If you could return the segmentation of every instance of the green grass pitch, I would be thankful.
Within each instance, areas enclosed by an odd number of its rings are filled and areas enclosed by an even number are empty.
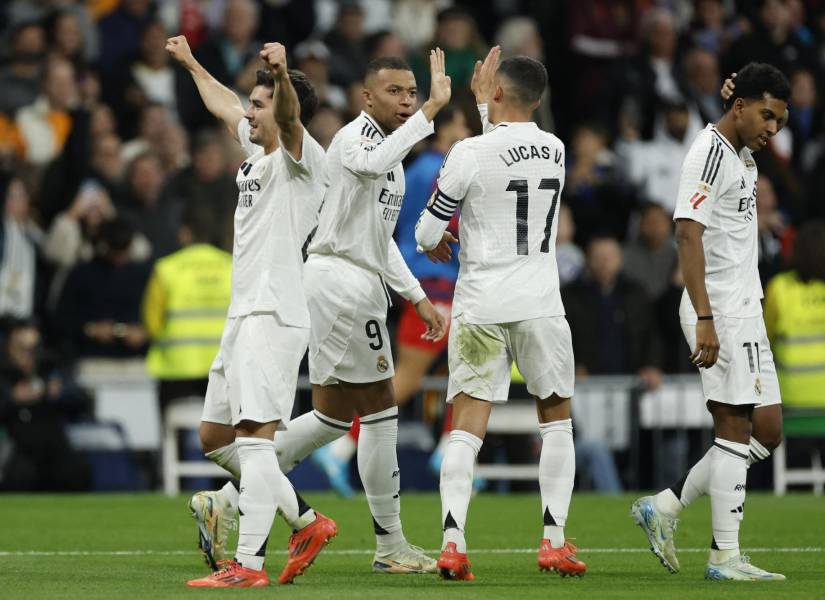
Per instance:
[[[710,534],[708,501],[704,499],[685,511],[676,537],[683,571],[670,576],[647,549],[644,536],[628,515],[633,496],[574,495],[567,531],[581,550],[579,556],[590,566],[584,579],[563,578],[537,571],[534,557],[541,533],[538,494],[479,495],[470,506],[468,541],[476,582],[445,582],[431,575],[391,576],[370,572],[374,537],[365,499],[341,500],[329,494],[306,494],[310,503],[339,522],[339,535],[308,572],[293,585],[256,590],[189,590],[183,586],[186,579],[206,574],[206,568],[196,550],[196,533],[183,496],[171,499],[156,495],[0,495],[0,559],[4,567],[0,579],[0,598],[33,600],[39,598],[122,600],[136,598],[143,600],[241,594],[296,599],[366,599],[442,598],[446,599],[608,597],[643,598],[825,598],[825,502],[806,493],[779,498],[762,494],[749,494],[742,536],[743,547],[757,565],[785,573],[789,581],[776,583],[724,583],[704,581],[703,571]],[[440,506],[437,494],[404,494],[401,502],[407,539],[429,550],[440,544]],[[286,526],[277,519],[270,541],[267,568],[274,581],[285,560]]]

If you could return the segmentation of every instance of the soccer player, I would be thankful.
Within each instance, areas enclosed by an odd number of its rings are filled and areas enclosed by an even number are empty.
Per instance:
[[[441,468],[443,543],[437,568],[445,579],[473,580],[464,536],[473,479],[473,466],[485,435],[493,403],[507,402],[513,360],[525,378],[528,390],[535,398],[542,441],[539,474],[544,530],[538,555],[538,567],[565,575],[583,575],[587,566],[576,558],[576,548],[564,539],[564,530],[574,482],[575,462],[570,403],[575,379],[571,335],[560,296],[557,267],[554,252],[560,196],[565,179],[564,144],[555,136],[541,130],[530,120],[547,85],[547,72],[541,63],[524,56],[510,57],[497,66],[500,51],[496,46],[476,69],[472,83],[482,117],[489,116],[488,133],[456,143],[445,159],[435,191],[417,225],[416,240],[436,260],[446,259],[439,246],[452,237],[444,230],[459,205],[460,268],[454,297],[448,350],[449,378],[447,399],[453,406],[453,428]]]
[[[169,38],[166,50],[189,71],[208,110],[223,122],[241,145],[247,157],[237,172],[239,194],[235,217],[231,301],[218,355],[210,370],[200,434],[206,456],[240,479],[240,493],[229,483],[221,492],[196,494],[189,505],[199,523],[202,549],[215,572],[208,577],[188,581],[189,587],[260,587],[270,583],[263,565],[267,542],[276,511],[280,511],[295,532],[289,543],[290,555],[279,581],[286,584],[304,571],[336,531],[334,522],[301,503],[279,467],[272,438],[289,424],[300,362],[309,340],[309,316],[302,286],[302,244],[314,225],[325,186],[325,152],[303,128],[318,105],[314,90],[302,72],[287,70],[284,46],[276,43],[266,44],[260,54],[268,69],[259,71],[245,112],[237,95],[219,83],[193,57],[185,36]],[[217,565],[235,509],[240,509],[238,550],[233,560]]]
[[[392,236],[406,189],[402,160],[415,144],[433,132],[432,119],[450,100],[450,80],[444,72],[444,53],[438,49],[431,51],[431,87],[429,99],[416,111],[416,81],[407,63],[399,58],[380,58],[368,64],[363,95],[366,109],[335,136],[327,152],[330,186],[326,193],[317,231],[309,247],[304,280],[311,319],[309,365],[313,410],[294,420],[286,433],[275,440],[281,466],[287,471],[316,449],[348,433],[354,413],[359,415],[361,425],[356,462],[372,516],[377,547],[372,569],[386,573],[436,573],[435,561],[405,540],[400,519],[400,476],[396,453],[398,411],[392,388],[393,365],[389,338],[385,322],[389,300],[384,281],[415,306],[417,314],[428,326],[422,337],[435,341],[444,336],[446,321],[430,302],[404,262]]]
[[[781,438],[781,401],[776,372],[762,316],[762,291],[758,270],[758,234],[756,218],[756,190],[757,170],[752,153],[765,147],[784,122],[791,89],[783,73],[768,64],[751,63],[737,73],[735,88],[725,104],[726,112],[717,124],[710,124],[697,136],[683,164],[674,219],[681,267],[686,286],[679,312],[683,330],[692,352],[691,359],[700,370],[704,397],[714,422],[715,443],[679,483],[653,496],[643,497],[634,502],[630,513],[648,537],[653,552],[671,573],[680,570],[673,540],[678,513],[698,496],[710,494],[713,536],[705,578],[720,580],[783,580],[785,576],[759,569],[740,553],[738,534],[744,511],[748,465],[766,458]]]

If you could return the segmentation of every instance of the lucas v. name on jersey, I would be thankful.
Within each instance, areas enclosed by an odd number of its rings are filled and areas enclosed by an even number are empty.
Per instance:
[[[507,167],[509,167],[523,160],[538,159],[542,159],[547,160],[551,158],[551,152],[549,146],[545,146],[537,147],[533,145],[528,146],[524,145],[520,145],[509,148],[505,154],[498,154]],[[561,151],[556,149],[554,155],[554,161],[559,165],[562,157]]]

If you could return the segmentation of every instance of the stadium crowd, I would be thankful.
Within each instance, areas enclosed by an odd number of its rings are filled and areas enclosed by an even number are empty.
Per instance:
[[[677,318],[682,288],[671,221],[682,160],[697,132],[723,114],[719,90],[725,76],[752,59],[775,64],[792,82],[790,121],[757,157],[760,272],[764,284],[790,266],[796,235],[810,221],[825,218],[825,120],[821,98],[825,71],[825,2],[818,0],[494,0],[488,2],[419,0],[11,0],[0,6],[0,192],[4,213],[0,232],[0,317],[3,321],[0,372],[0,488],[64,487],[86,481],[52,461],[69,451],[60,423],[88,415],[88,400],[72,379],[78,359],[143,357],[158,334],[157,261],[197,242],[231,253],[236,171],[244,158],[206,110],[189,75],[166,53],[167,37],[185,34],[200,64],[245,99],[254,85],[262,43],[275,40],[286,44],[292,66],[307,74],[322,103],[307,130],[326,148],[337,131],[360,112],[362,78],[367,61],[384,56],[407,57],[425,99],[429,83],[427,51],[437,45],[444,49],[453,91],[452,111],[437,124],[435,140],[411,154],[408,162],[424,161],[407,181],[408,196],[415,194],[412,223],[433,187],[439,159],[451,142],[482,130],[469,85],[474,63],[497,43],[504,57],[523,54],[545,62],[551,82],[535,119],[543,129],[556,133],[569,149],[557,252],[564,300],[572,332],[578,374],[637,374],[648,387],[656,387],[664,374],[694,372]],[[438,293],[450,295],[451,271],[422,275]],[[396,235],[410,265],[422,261],[410,243],[403,218]],[[825,263],[822,246],[808,235],[806,247]],[[11,439],[20,462],[1,452]],[[392,320],[403,320],[403,301],[397,301]],[[453,138],[438,135],[440,125],[451,128]],[[813,260],[813,278],[824,275]]]

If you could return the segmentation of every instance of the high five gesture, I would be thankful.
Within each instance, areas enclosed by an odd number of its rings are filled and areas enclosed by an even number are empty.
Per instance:
[[[446,74],[445,65],[445,53],[438,47],[430,51],[431,82],[429,99],[425,102],[421,109],[430,122],[438,112],[438,111],[449,103],[451,95],[451,78]]]

